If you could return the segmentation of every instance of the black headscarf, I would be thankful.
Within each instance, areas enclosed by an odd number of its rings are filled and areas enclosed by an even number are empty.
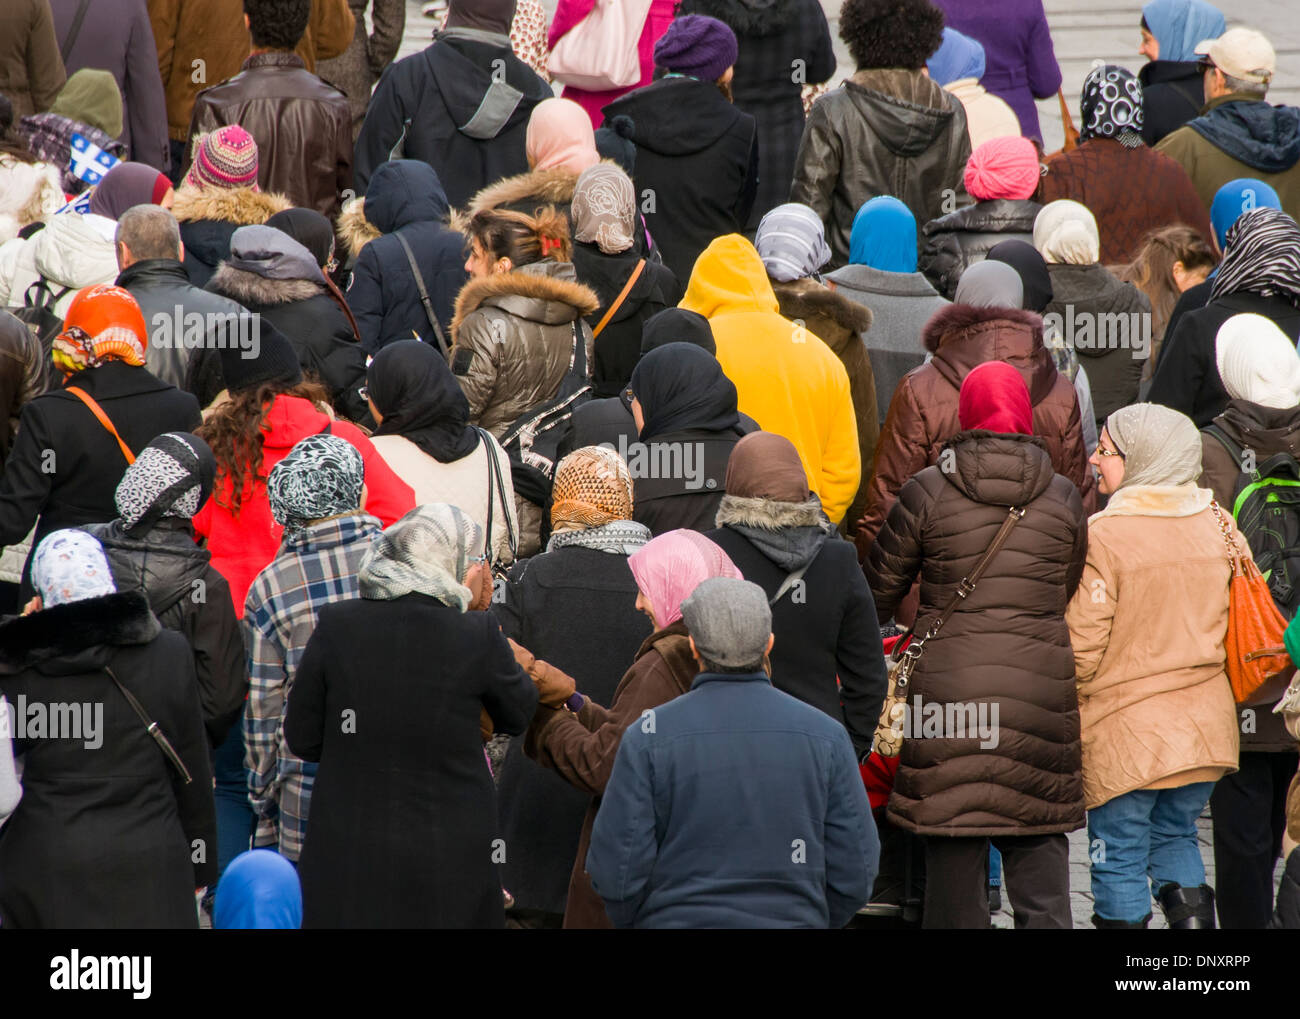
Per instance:
[[[446,28],[464,28],[508,35],[515,16],[516,0],[451,0],[446,24]]]
[[[469,404],[445,360],[430,346],[418,340],[403,340],[385,345],[369,365],[367,380],[370,398],[384,417],[375,435],[400,435],[440,462],[448,463],[461,459],[476,449],[480,441],[478,433],[469,423]]]
[[[1002,262],[1012,267],[1021,278],[1024,296],[1022,302],[1023,309],[1042,314],[1055,297],[1049,271],[1041,254],[1030,244],[1020,240],[1008,240],[995,245],[986,255],[987,260]]]
[[[740,427],[736,387],[724,373],[717,359],[693,344],[678,342],[659,347],[642,357],[632,374],[630,388],[641,405],[645,423],[639,438],[646,441],[671,432],[692,429],[720,432]]]
[[[315,259],[319,267],[324,268],[329,260],[334,242],[334,234],[328,218],[309,208],[295,207],[277,212],[266,221],[266,225],[281,231],[307,248]]]
[[[698,313],[675,307],[669,307],[649,317],[643,324],[641,352],[643,356],[653,349],[671,343],[689,343],[701,348],[711,355],[716,356],[716,345],[708,319]]]

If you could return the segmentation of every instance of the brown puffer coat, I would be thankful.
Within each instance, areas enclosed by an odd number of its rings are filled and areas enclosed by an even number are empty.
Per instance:
[[[871,361],[862,334],[869,330],[872,322],[872,310],[809,278],[788,282],[772,282],[781,315],[793,321],[801,321],[807,330],[825,342],[842,362],[848,375],[863,469],[859,489],[840,525],[841,532],[847,535],[865,510],[869,472],[880,431],[875,378]]]
[[[877,446],[865,511],[854,535],[863,561],[904,483],[923,468],[936,463],[944,443],[959,432],[959,390],[967,374],[979,364],[992,360],[1003,360],[1019,370],[1028,387],[1033,408],[1033,432],[1045,441],[1053,467],[1079,488],[1086,512],[1095,510],[1095,481],[1083,444],[1079,404],[1072,383],[1058,372],[1043,342],[1043,324],[1039,315],[1018,309],[978,307],[954,304],[935,313],[922,332],[922,344],[934,358],[905,375],[895,392]]]
[[[909,705],[920,697],[919,737],[907,731],[888,813],[891,822],[915,833],[952,836],[1028,835],[1071,832],[1084,824],[1082,764],[1074,659],[1064,613],[1083,571],[1088,531],[1076,486],[1055,472],[1042,439],[971,430],[946,445],[953,453],[951,471],[929,466],[904,485],[865,566],[880,616],[890,616],[920,573],[919,633],[931,624],[990,545],[1013,504],[1026,510],[974,589],[924,651],[913,676]],[[925,727],[931,704],[989,704],[984,719],[996,744],[984,749],[979,738],[946,738]]]
[[[593,352],[592,329],[581,319],[599,307],[598,297],[588,288],[576,282],[573,264],[542,261],[504,273],[470,280],[458,295],[452,325],[451,366],[470,404],[470,421],[500,438],[514,421],[529,410],[555,397],[574,353],[575,330],[584,342],[589,375]],[[517,495],[521,534],[517,558],[525,558],[540,549],[541,508]]]

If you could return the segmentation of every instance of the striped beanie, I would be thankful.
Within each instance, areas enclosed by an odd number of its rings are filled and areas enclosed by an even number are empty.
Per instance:
[[[248,186],[257,191],[258,155],[256,142],[246,130],[237,125],[230,125],[200,136],[196,141],[193,162],[184,179],[184,184],[195,187],[211,187],[229,189]]]

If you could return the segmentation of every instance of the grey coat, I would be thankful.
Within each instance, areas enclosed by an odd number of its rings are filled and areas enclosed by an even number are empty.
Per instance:
[[[353,138],[359,133],[373,87],[380,75],[396,56],[404,33],[406,12],[404,0],[349,0],[349,6],[355,18],[354,38],[346,51],[336,58],[320,61],[316,67],[316,75],[340,91],[347,97],[353,113]],[[370,7],[374,31],[367,37],[365,11]]]

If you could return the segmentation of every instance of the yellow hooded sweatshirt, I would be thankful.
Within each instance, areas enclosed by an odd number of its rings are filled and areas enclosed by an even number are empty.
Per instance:
[[[819,337],[778,314],[778,302],[756,248],[739,234],[730,234],[715,239],[696,261],[681,307],[709,318],[721,367],[737,388],[740,411],[754,418],[763,429],[787,437],[798,450],[812,489],[818,496],[830,520],[840,522],[858,490],[862,467],[848,376],[841,361]]]

